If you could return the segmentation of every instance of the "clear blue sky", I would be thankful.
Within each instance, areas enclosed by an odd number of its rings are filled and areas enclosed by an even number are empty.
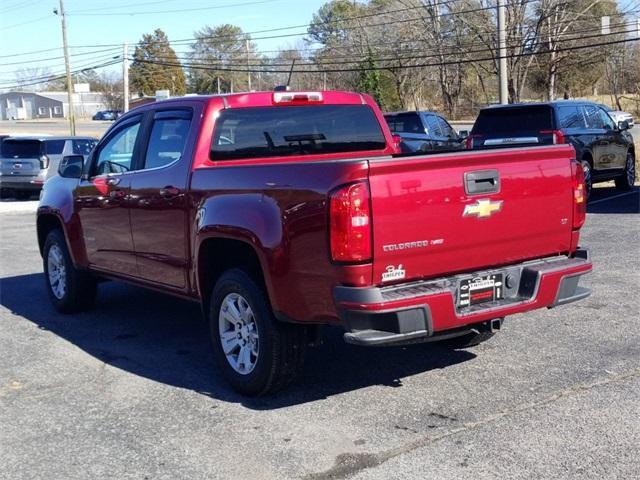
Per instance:
[[[237,25],[247,32],[258,31],[307,23],[326,0],[140,0],[64,0],[67,17],[68,41],[71,46],[106,44],[137,43],[144,33],[150,33],[157,28],[164,30],[170,40],[193,38],[193,32],[207,25],[212,26],[227,23]],[[58,6],[58,0],[0,0],[0,90],[15,81],[15,70],[26,67],[48,67],[54,75],[65,71],[62,57],[62,40],[60,20],[53,12],[53,8]],[[302,36],[255,40],[260,50],[273,50],[294,45]],[[107,51],[71,57],[72,69],[84,67],[97,60],[103,61],[118,52]],[[285,31],[252,35],[256,37],[280,35],[304,32],[304,27]],[[72,48],[69,53],[75,54],[100,50],[94,49]],[[60,49],[30,55],[8,56],[52,48]],[[182,44],[175,50],[186,51],[188,47]],[[28,62],[20,65],[7,65],[7,63]]]

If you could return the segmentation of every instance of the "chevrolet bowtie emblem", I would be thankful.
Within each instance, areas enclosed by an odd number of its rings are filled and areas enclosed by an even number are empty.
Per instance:
[[[493,202],[488,199],[478,200],[475,204],[467,204],[464,209],[463,216],[464,217],[476,215],[479,218],[485,218],[490,217],[493,213],[498,212],[502,209],[503,200]]]

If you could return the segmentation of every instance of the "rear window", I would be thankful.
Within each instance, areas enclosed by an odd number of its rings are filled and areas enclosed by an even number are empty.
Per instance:
[[[62,154],[65,144],[65,140],[45,140],[45,146],[46,154],[52,154],[57,155]]]
[[[412,113],[406,113],[402,114],[385,115],[385,119],[390,129],[394,133],[411,133],[424,134],[425,131],[418,114]]]
[[[2,142],[1,151],[3,157],[20,158],[39,157],[42,153],[42,142],[38,140],[17,140],[7,139]]]
[[[585,122],[581,107],[577,106],[563,106],[558,108],[558,116],[560,128],[564,128],[568,129],[573,128],[585,128]]]
[[[553,113],[551,108],[547,106],[526,106],[528,107],[492,108],[481,111],[474,125],[472,132],[474,134],[494,134],[517,135],[523,132],[532,131],[548,130],[553,129]]]
[[[211,149],[213,158],[217,160],[334,153],[385,149],[386,143],[382,131],[373,111],[367,105],[324,105],[318,106],[264,107],[230,109],[222,111],[217,121]]]

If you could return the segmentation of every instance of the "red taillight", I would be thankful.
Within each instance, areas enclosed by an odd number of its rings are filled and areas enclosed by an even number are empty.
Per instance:
[[[364,182],[359,182],[342,187],[332,192],[330,199],[330,246],[332,259],[337,262],[363,262],[371,260],[372,243],[371,226],[370,197],[368,184]]]
[[[480,135],[469,135],[465,140],[466,149],[468,149],[470,150],[474,148],[474,139],[480,138],[482,136]]]
[[[401,147],[402,142],[402,138],[400,135],[394,134],[392,135],[394,147],[396,153],[401,153],[402,151],[402,145]]]
[[[551,134],[553,139],[553,144],[562,144],[566,143],[566,141],[564,133],[560,130],[545,130],[538,132],[541,134]]]
[[[578,229],[582,227],[586,218],[586,205],[587,201],[585,183],[585,176],[583,168],[581,164],[576,161],[572,162],[573,178],[573,229]]]
[[[48,168],[49,164],[49,157],[46,155],[42,155],[39,159],[40,165],[40,169],[44,169]]]

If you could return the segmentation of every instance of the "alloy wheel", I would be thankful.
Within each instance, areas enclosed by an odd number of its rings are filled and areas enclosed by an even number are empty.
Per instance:
[[[627,181],[629,187],[633,187],[635,183],[635,174],[636,176],[635,167],[635,159],[630,151],[627,155],[626,173]]]
[[[237,372],[243,375],[251,373],[256,365],[259,353],[259,334],[253,311],[245,298],[237,293],[229,293],[221,302],[218,319],[219,337],[224,354],[230,366]]]
[[[54,244],[50,247],[47,258],[47,265],[49,284],[52,292],[57,299],[60,300],[64,297],[67,289],[66,267],[65,266],[64,255],[60,247]]]

